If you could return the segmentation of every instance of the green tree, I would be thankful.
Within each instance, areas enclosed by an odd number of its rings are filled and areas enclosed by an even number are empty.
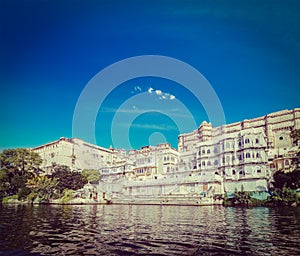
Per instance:
[[[50,177],[54,179],[57,179],[58,183],[56,188],[60,194],[66,189],[74,190],[81,189],[87,182],[87,180],[82,176],[80,172],[74,171],[70,171],[70,169],[68,166],[58,165],[56,165],[54,171]]]
[[[286,173],[283,171],[278,171],[274,173],[273,178],[274,180],[273,184],[275,188],[280,189],[282,190],[284,186],[291,187],[291,182],[292,182],[290,173]]]
[[[281,190],[285,187],[291,189],[296,189],[300,188],[300,170],[298,169],[296,169],[290,172],[277,171],[273,176],[274,181],[273,184],[276,189],[280,189]]]
[[[41,158],[38,154],[27,149],[12,149],[4,150],[0,155],[0,198],[3,198],[4,196],[17,194],[21,197],[25,197],[30,192],[26,186],[26,181],[30,178],[35,174],[37,174],[42,171],[39,167],[42,162]]]
[[[85,179],[90,183],[95,184],[93,183],[98,183],[100,179],[100,172],[98,170],[92,169],[86,169],[82,171],[82,174]]]
[[[241,191],[237,191],[237,189],[235,189],[234,195],[233,204],[237,206],[246,206],[250,205],[252,201],[251,202],[251,197],[250,193],[244,190],[244,186],[242,184],[241,189]]]
[[[45,176],[40,176],[36,175],[30,179],[28,179],[26,184],[28,188],[29,188],[31,192],[28,196],[28,199],[32,201],[36,199],[40,202],[49,202],[50,199],[53,198],[58,183],[57,179],[55,179]]]

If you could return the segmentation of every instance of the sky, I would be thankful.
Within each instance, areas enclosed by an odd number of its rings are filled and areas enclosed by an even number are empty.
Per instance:
[[[94,1],[0,0],[0,149],[22,147],[33,147],[65,137],[77,137],[104,147],[133,148],[161,143],[166,141],[176,148],[178,134],[192,131],[205,120],[216,126],[262,116],[275,111],[300,107],[300,2],[296,0],[279,1],[272,0],[180,1]],[[211,98],[204,87],[199,84],[199,98],[189,87],[169,78],[149,75],[131,78],[114,87],[109,82],[96,84],[97,88],[87,99],[98,100],[104,98],[100,105],[90,109],[88,100],[82,115],[82,127],[90,125],[83,118],[92,112],[96,113],[92,131],[74,132],[73,118],[83,91],[102,72],[116,63],[133,57],[150,55],[165,56],[185,63],[201,74],[206,79],[222,107],[225,119],[218,119],[217,113],[208,112],[205,104],[217,105],[216,98]],[[141,68],[147,73],[152,67],[145,61]],[[162,73],[169,68],[167,64],[158,68]],[[114,72],[111,80],[122,76],[119,72]],[[172,71],[176,75],[183,75],[180,69]],[[136,70],[126,70],[132,74]]]

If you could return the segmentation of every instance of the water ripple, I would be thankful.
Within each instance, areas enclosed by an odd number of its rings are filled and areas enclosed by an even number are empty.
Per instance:
[[[268,208],[262,207],[250,209],[215,207],[156,206],[100,205],[85,205],[80,206],[0,206],[0,255],[195,255],[300,255],[300,246],[298,241],[300,236],[300,210],[296,208]]]

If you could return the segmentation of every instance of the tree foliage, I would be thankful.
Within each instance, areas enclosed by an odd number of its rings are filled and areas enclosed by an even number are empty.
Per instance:
[[[250,193],[244,190],[244,186],[242,184],[241,189],[241,191],[237,191],[237,189],[235,189],[234,197],[233,200],[233,204],[237,206],[247,206],[251,204],[251,198]]]
[[[285,187],[292,189],[295,189],[300,188],[300,169],[299,171],[298,169],[291,172],[288,172],[286,173],[282,171],[278,171],[273,175],[274,180],[273,184],[275,188],[279,189],[283,189]]]
[[[92,169],[86,169],[82,171],[82,174],[83,176],[88,182],[94,184],[92,183],[97,183],[100,179],[100,172],[98,170]]]
[[[72,171],[71,172],[69,166],[58,165],[56,166],[55,167],[54,172],[48,177],[50,177],[57,180],[58,182],[56,189],[57,189],[59,193],[61,193],[66,189],[74,190],[81,189],[87,182],[87,181],[82,175],[80,172]]]
[[[41,171],[39,167],[42,162],[41,158],[38,154],[27,149],[21,149],[12,149],[4,150],[0,155],[0,198],[9,195],[19,194],[20,197],[25,197],[30,192],[26,187],[27,180],[33,176]]]
[[[26,184],[26,185],[30,190],[31,191],[28,197],[29,200],[32,201],[36,199],[37,199],[41,202],[49,202],[50,199],[54,196],[58,182],[54,177],[54,179],[46,176],[41,176],[35,175],[35,176],[28,180]]]

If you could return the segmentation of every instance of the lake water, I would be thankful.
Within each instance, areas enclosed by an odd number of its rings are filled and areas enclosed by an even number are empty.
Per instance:
[[[154,255],[300,255],[300,208],[269,208],[261,207],[249,209],[209,206],[200,207],[188,206],[108,205],[53,206],[49,205],[40,206],[10,205],[12,206],[0,206],[0,255]]]

